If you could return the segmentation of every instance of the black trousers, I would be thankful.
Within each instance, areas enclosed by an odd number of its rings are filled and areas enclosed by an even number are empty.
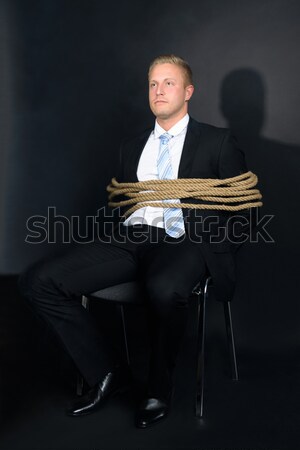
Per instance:
[[[176,239],[167,236],[164,230],[155,227],[139,226],[125,227],[121,224],[109,243],[98,239],[91,243],[78,244],[63,255],[45,259],[30,267],[19,279],[20,290],[36,313],[50,324],[88,384],[93,387],[112,367],[113,363],[107,350],[107,346],[91,315],[82,306],[80,300],[81,296],[118,283],[139,279],[145,287],[145,299],[150,326],[151,355],[149,369],[149,396],[162,396],[168,392],[176,359],[187,321],[188,299],[192,289],[204,274],[206,269],[205,262],[198,244],[190,242],[187,237]]]

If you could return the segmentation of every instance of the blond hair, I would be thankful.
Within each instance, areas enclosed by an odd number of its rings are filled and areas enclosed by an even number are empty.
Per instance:
[[[151,71],[153,67],[159,64],[174,64],[178,66],[182,69],[184,76],[186,86],[194,84],[193,83],[193,76],[192,71],[187,61],[180,57],[172,54],[168,55],[161,55],[155,58],[151,63],[149,67],[148,76],[149,79]]]

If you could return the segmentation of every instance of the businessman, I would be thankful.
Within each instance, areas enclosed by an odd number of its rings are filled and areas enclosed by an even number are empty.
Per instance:
[[[20,289],[32,309],[52,327],[90,387],[88,393],[75,402],[67,412],[71,417],[80,416],[94,412],[113,394],[120,392],[131,384],[131,371],[125,364],[113,360],[91,315],[81,306],[80,296],[115,284],[138,279],[143,285],[145,293],[145,305],[149,319],[151,351],[146,395],[136,413],[136,427],[145,428],[164,419],[169,413],[173,389],[173,376],[176,360],[187,322],[188,299],[192,288],[208,270],[213,278],[219,300],[227,299],[234,287],[234,247],[227,235],[220,239],[220,230],[227,221],[230,214],[215,211],[147,206],[143,206],[119,222],[108,243],[97,239],[92,243],[77,245],[66,254],[39,262],[27,270],[20,278]],[[117,175],[117,182],[134,182],[150,180],[186,178],[209,178],[222,179],[235,176],[247,171],[243,153],[228,130],[197,122],[188,115],[188,105],[194,91],[191,68],[182,58],[172,55],[158,56],[150,65],[148,76],[149,82],[149,105],[156,119],[154,127],[123,143],[120,152],[120,166]],[[191,203],[197,203],[196,199],[187,199]]]

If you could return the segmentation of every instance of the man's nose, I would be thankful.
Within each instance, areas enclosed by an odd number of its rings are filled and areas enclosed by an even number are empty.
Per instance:
[[[156,94],[157,96],[165,94],[164,93],[164,91],[162,86],[160,85],[157,86]]]

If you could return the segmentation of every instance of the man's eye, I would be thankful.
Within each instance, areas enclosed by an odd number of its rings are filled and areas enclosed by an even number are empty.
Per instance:
[[[156,84],[155,83],[151,83],[150,86],[151,87],[155,87]]]

